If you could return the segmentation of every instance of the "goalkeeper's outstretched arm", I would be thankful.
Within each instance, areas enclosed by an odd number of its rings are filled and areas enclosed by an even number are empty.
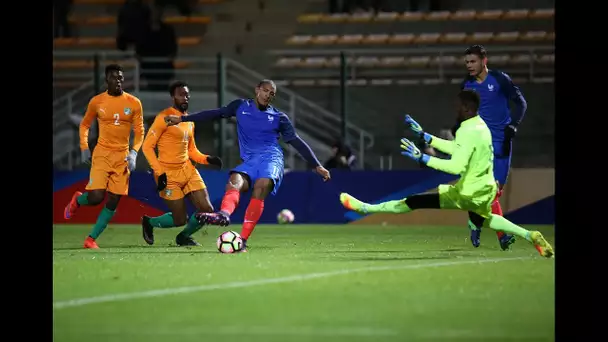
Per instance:
[[[439,139],[447,143],[452,147],[452,151],[450,152],[445,151],[445,153],[451,153],[451,159],[443,159],[431,156],[430,155],[426,161],[426,165],[437,170],[456,175],[461,175],[466,169],[473,151],[473,146],[469,143],[456,140],[454,141]],[[436,139],[430,142],[432,146],[443,151],[440,147],[437,147],[431,143]]]
[[[444,153],[452,155],[454,150],[455,143],[452,141],[440,138],[429,134],[430,138],[430,146]]]

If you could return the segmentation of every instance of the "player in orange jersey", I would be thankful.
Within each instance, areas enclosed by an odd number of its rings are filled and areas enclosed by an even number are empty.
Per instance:
[[[189,96],[189,87],[185,82],[177,81],[171,84],[169,91],[173,101],[173,106],[166,109],[158,114],[144,141],[142,150],[152,169],[156,180],[160,197],[164,199],[170,211],[158,217],[143,216],[142,221],[143,238],[151,246],[154,242],[153,228],[168,228],[187,225],[176,237],[176,244],[180,246],[200,246],[191,236],[203,227],[193,214],[188,220],[184,197],[188,197],[198,212],[213,212],[213,208],[204,182],[196,168],[190,161],[201,164],[209,164],[221,167],[222,163],[220,158],[203,154],[197,149],[194,138],[194,122],[185,122],[172,126],[167,126],[164,119],[167,115],[187,115]],[[158,158],[155,152],[155,146],[158,150]]]
[[[90,177],[84,194],[78,191],[73,196],[69,204],[64,209],[64,219],[71,219],[80,205],[99,205],[104,199],[107,191],[108,199],[97,220],[91,232],[84,242],[84,248],[99,248],[96,240],[107,226],[115,212],[121,196],[128,194],[130,172],[135,169],[137,154],[142,144],[144,137],[143,114],[142,104],[138,98],[123,91],[122,86],[124,79],[123,70],[121,66],[113,64],[106,66],[105,75],[107,86],[107,91],[93,97],[90,101],[79,129],[82,160],[86,163],[91,165]],[[98,140],[92,156],[88,145],[89,130],[95,118],[97,119],[99,130]],[[135,132],[131,150],[129,148],[131,129]]]

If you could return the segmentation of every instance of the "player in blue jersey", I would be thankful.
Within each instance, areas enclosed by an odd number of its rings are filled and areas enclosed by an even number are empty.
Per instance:
[[[231,102],[226,106],[216,109],[208,110],[186,116],[166,116],[165,121],[170,125],[185,121],[204,121],[222,117],[226,118],[235,116],[237,120],[237,132],[241,159],[242,163],[230,171],[230,176],[221,205],[221,210],[216,213],[196,213],[200,220],[213,225],[227,226],[230,222],[230,216],[234,211],[240,199],[240,193],[245,192],[252,188],[252,196],[245,214],[241,235],[245,245],[263,211],[265,198],[270,194],[276,194],[283,178],[284,170],[284,158],[282,149],[279,143],[280,137],[296,149],[324,180],[330,179],[330,172],[322,166],[310,148],[296,133],[292,124],[287,115],[270,105],[276,94],[276,84],[271,80],[262,80],[255,89],[255,99],[238,99]]]
[[[494,176],[499,185],[496,198],[492,204],[492,214],[503,215],[499,200],[502,190],[507,181],[511,162],[512,140],[517,132],[517,128],[524,116],[527,108],[527,103],[519,87],[513,83],[509,75],[498,70],[490,70],[487,66],[487,53],[484,47],[480,45],[474,45],[465,50],[464,56],[468,74],[461,85],[461,89],[472,89],[480,95],[481,101],[479,113],[491,132],[494,152]],[[469,227],[471,231],[471,241],[474,247],[478,247],[480,243],[480,236],[482,225],[469,214]],[[505,251],[515,241],[514,236],[497,230],[497,234],[501,248]],[[510,102],[515,105],[511,109]]]

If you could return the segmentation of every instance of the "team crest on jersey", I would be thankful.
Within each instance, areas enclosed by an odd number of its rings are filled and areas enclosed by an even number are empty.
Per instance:
[[[130,115],[131,113],[131,108],[126,107],[125,109],[124,107],[124,114],[126,115]]]

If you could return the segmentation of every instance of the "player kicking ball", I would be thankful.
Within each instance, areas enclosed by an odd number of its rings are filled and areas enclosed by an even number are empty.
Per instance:
[[[154,172],[159,195],[165,202],[170,211],[158,217],[142,216],[142,232],[144,240],[150,245],[154,244],[153,228],[168,228],[187,225],[176,237],[175,241],[178,246],[201,246],[191,236],[203,227],[204,222],[199,222],[195,215],[191,215],[190,219],[187,218],[185,196],[193,203],[198,212],[212,212],[213,209],[205,183],[197,170],[190,160],[200,164],[210,164],[222,167],[222,162],[220,158],[203,154],[197,149],[194,138],[194,122],[184,122],[171,126],[166,125],[164,118],[170,115],[182,115],[187,116],[188,105],[190,97],[189,86],[184,82],[176,81],[170,85],[169,92],[172,99],[173,105],[158,114],[144,141],[142,149],[146,158]],[[154,150],[158,149],[158,157]]]
[[[216,213],[196,213],[201,221],[213,225],[226,226],[230,224],[230,216],[238,205],[241,193],[252,189],[252,195],[244,217],[244,221],[241,233],[243,240],[243,251],[246,251],[247,241],[254,229],[263,212],[265,198],[270,194],[276,194],[280,186],[284,172],[284,161],[283,152],[279,142],[279,137],[296,149],[299,153],[325,181],[330,179],[330,173],[320,163],[310,148],[296,133],[294,128],[287,115],[270,105],[276,94],[276,84],[271,80],[261,80],[255,88],[255,99],[238,99],[233,101],[225,107],[209,110],[186,116],[166,116],[165,121],[171,125],[182,122],[203,121],[221,118],[236,117],[237,121],[237,130],[240,153],[242,163],[230,171],[230,175],[224,196],[221,203],[221,210]]]
[[[478,94],[471,90],[463,90],[459,93],[458,118],[459,125],[454,141],[441,139],[421,131],[430,145],[436,149],[451,155],[451,159],[442,159],[423,154],[410,140],[403,138],[401,142],[402,154],[418,162],[440,171],[461,176],[455,185],[439,185],[437,194],[418,194],[403,199],[374,204],[365,203],[346,193],[340,194],[340,200],[344,207],[364,214],[371,213],[407,213],[417,209],[456,209],[468,211],[474,223],[523,238],[532,243],[542,256],[549,258],[554,254],[552,247],[539,231],[529,231],[512,223],[500,215],[492,213],[492,204],[496,195],[497,185],[493,175],[493,161],[494,155],[490,130],[478,114],[480,99]]]

